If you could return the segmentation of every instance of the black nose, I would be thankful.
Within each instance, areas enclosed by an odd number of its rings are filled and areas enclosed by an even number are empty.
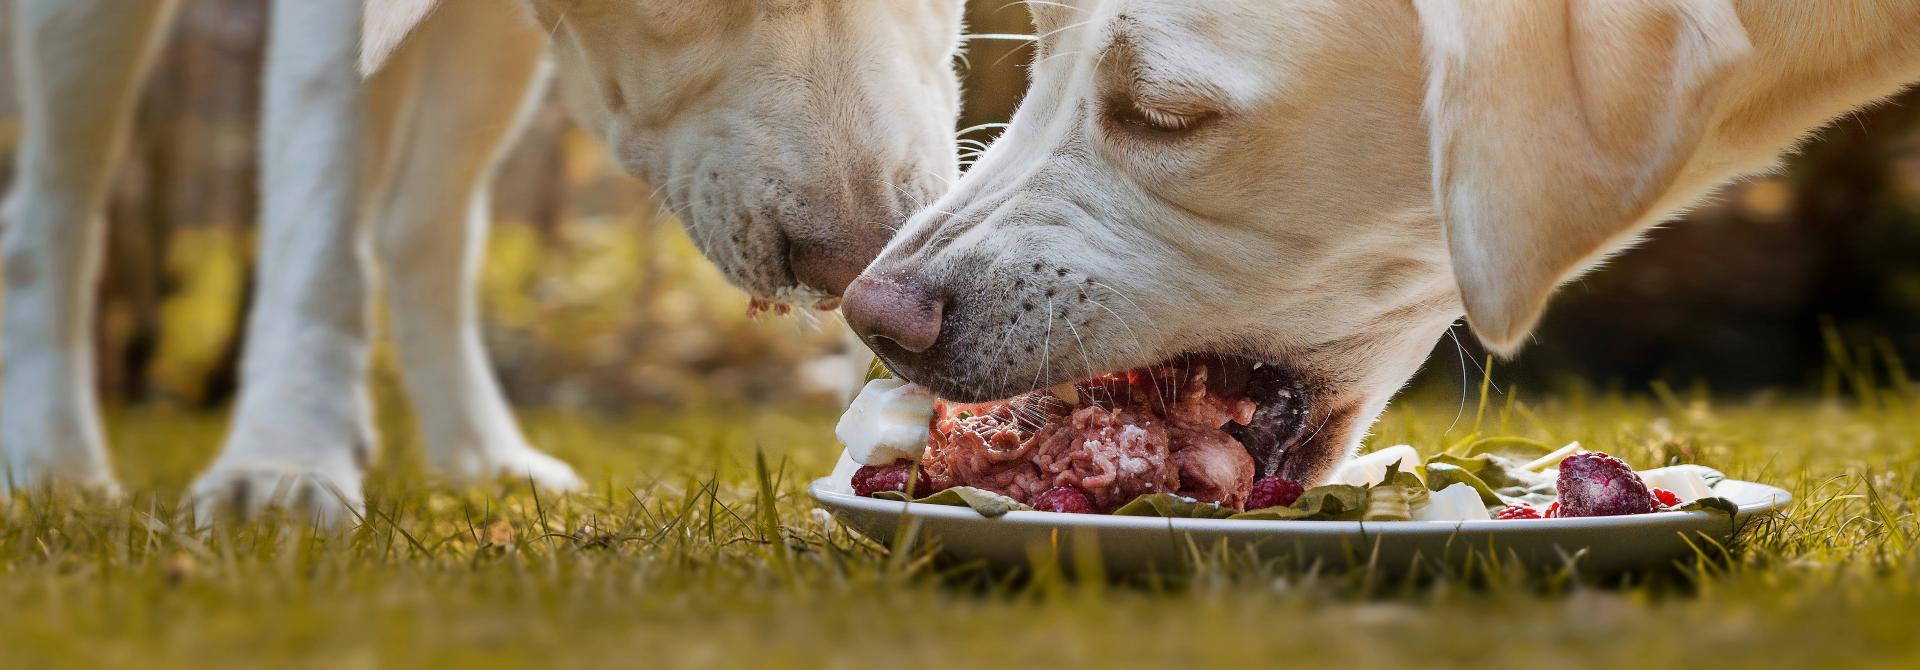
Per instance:
[[[854,279],[846,289],[842,306],[843,315],[849,325],[865,342],[877,349],[889,342],[908,352],[921,353],[933,347],[939,336],[945,303],[926,282],[913,277],[897,274],[880,275],[865,273]]]

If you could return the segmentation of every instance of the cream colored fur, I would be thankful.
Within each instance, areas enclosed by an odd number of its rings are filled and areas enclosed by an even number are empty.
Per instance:
[[[1189,350],[1240,353],[1286,364],[1310,382],[1315,398],[1312,437],[1293,472],[1316,479],[1350,453],[1374,418],[1449,326],[1464,315],[1487,344],[1503,352],[1520,346],[1554,288],[1731,179],[1767,169],[1813,129],[1920,79],[1920,2],[1708,0],[1210,0],[1052,0],[1030,2],[1039,35],[1030,94],[1004,135],[946,197],[915,217],[867,271],[874,277],[913,276],[946,302],[938,341],[926,353],[893,355],[894,368],[952,398],[1001,397],[1102,371],[1146,365]]]
[[[278,0],[272,9],[265,95],[260,271],[234,425],[218,458],[192,487],[206,512],[287,502],[326,522],[349,521],[361,505],[361,480],[375,447],[367,385],[370,308],[376,277],[390,304],[396,349],[433,471],[457,480],[509,478],[563,491],[582,486],[571,468],[528,444],[488,366],[473,286],[486,233],[488,182],[547,78],[556,70],[579,118],[608,143],[625,168],[648,179],[728,277],[757,297],[815,306],[855,275],[907,213],[945,189],[957,166],[951,131],[959,97],[952,62],[959,35],[959,0],[367,0]],[[167,0],[18,0],[13,27],[26,130],[13,186],[0,213],[4,232],[6,306],[0,352],[0,494],[58,484],[114,489],[91,387],[92,278],[98,273],[103,190],[123,144],[137,91],[177,3]]]

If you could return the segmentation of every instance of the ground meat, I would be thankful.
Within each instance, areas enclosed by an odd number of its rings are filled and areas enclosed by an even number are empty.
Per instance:
[[[1051,486],[1042,478],[1040,468],[1029,458],[1037,442],[1032,438],[1038,428],[1065,415],[1066,404],[1029,395],[1013,401],[972,405],[940,402],[937,406],[928,446],[922,458],[922,469],[934,490],[964,485],[993,491],[1025,502]]]
[[[1047,390],[1031,393],[1007,401],[976,404],[939,404],[921,467],[935,490],[962,485],[988,489],[1028,503],[1050,488],[1069,486],[1083,491],[1105,513],[1142,494],[1167,491],[1238,508],[1244,504],[1252,485],[1255,463],[1241,443],[1222,429],[1247,423],[1255,413],[1256,403],[1241,395],[1220,392],[1209,381],[1211,366],[1206,364],[1174,364],[1101,377],[1078,384],[1078,404],[1070,405]]]
[[[1244,507],[1252,486],[1255,467],[1253,458],[1239,442],[1218,428],[1203,430],[1176,430],[1175,442],[1184,446],[1171,455],[1172,463],[1177,470],[1179,482],[1177,493],[1196,499],[1210,501],[1238,509]]]
[[[1032,441],[1038,445],[1031,458],[1048,480],[1048,486],[1074,486],[1086,492],[1096,507],[1107,512],[1145,493],[1173,491],[1178,487],[1177,471],[1169,466],[1170,442],[1167,430],[1161,422],[1128,411],[1089,406],[1075,410],[1068,421],[1052,423],[1041,428]]]
[[[1213,391],[1209,385],[1211,366],[1196,364],[1143,369],[1126,373],[1126,391],[1122,393],[1131,406],[1163,415],[1168,422],[1179,427],[1195,429],[1218,429],[1230,422],[1245,424],[1251,419],[1257,407],[1253,401],[1243,397],[1228,397]]]

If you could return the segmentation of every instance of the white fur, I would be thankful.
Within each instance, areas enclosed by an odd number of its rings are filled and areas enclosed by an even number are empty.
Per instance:
[[[552,34],[561,90],[578,120],[603,138],[621,166],[655,186],[665,207],[681,215],[695,244],[736,284],[765,299],[804,305],[825,305],[879,251],[900,221],[944,191],[956,176],[957,152],[950,128],[958,107],[958,90],[949,65],[957,47],[962,0],[646,0],[535,0],[534,20]]]
[[[874,276],[915,276],[946,302],[939,341],[924,354],[888,353],[893,368],[951,398],[1000,397],[1095,373],[1150,364],[1187,350],[1238,353],[1279,362],[1308,380],[1315,400],[1303,476],[1323,475],[1347,453],[1449,325],[1465,314],[1488,344],[1509,351],[1525,336],[1555,286],[1729,178],[1766,168],[1811,129],[1920,78],[1920,3],[1627,0],[1531,0],[1524,2],[1353,0],[1050,0],[1030,2],[1039,36],[1030,94],[1004,135],[949,194],[912,220],[868,271]]]
[[[4,326],[0,328],[0,360],[6,361],[0,399],[0,495],[14,488],[59,483],[113,490],[92,384],[91,344],[94,296],[104,230],[101,214],[108,174],[97,166],[114,163],[123,152],[136,90],[156,51],[163,22],[176,3],[160,1],[127,5],[116,0],[45,0],[19,2],[14,9],[13,34],[23,120],[29,128],[16,157],[17,180],[0,209],[6,295]]]
[[[257,305],[249,323],[240,401],[224,450],[192,489],[203,510],[289,503],[326,522],[347,521],[361,505],[360,481],[375,444],[367,388],[370,287],[376,268],[390,302],[397,349],[434,471],[459,479],[509,477],[560,490],[581,486],[571,468],[528,445],[487,365],[472,282],[484,246],[488,181],[555,61],[580,117],[609,142],[626,168],[651,179],[726,275],[760,298],[824,302],[870,258],[904,215],[941,191],[956,172],[950,125],[957,111],[957,85],[950,64],[958,39],[960,0],[714,0],[698,3],[663,0],[369,0],[364,15],[358,3],[279,0],[273,9],[264,118],[262,243]],[[0,447],[15,486],[56,482],[113,489],[90,385],[91,278],[97,273],[102,189],[125,136],[135,92],[175,3],[101,0],[22,0],[16,22],[27,129],[15,187],[5,203],[6,301]],[[373,76],[362,84],[355,63]]]
[[[363,74],[370,75],[377,71],[399,46],[425,19],[439,4],[439,0],[370,0],[373,11],[365,12],[360,43],[359,69]]]
[[[341,521],[361,505],[360,477],[374,447],[371,404],[365,381],[369,356],[369,308],[371,271],[360,214],[362,186],[359,180],[366,120],[365,88],[356,81],[351,43],[359,27],[358,9],[349,3],[315,3],[281,0],[272,7],[269,31],[261,155],[263,189],[257,299],[248,324],[248,346],[243,355],[240,395],[232,429],[218,458],[193,484],[192,493],[207,511],[228,503],[242,513],[278,499],[294,503],[326,521]]]
[[[409,396],[418,410],[429,468],[464,481],[505,476],[531,480],[545,488],[571,491],[583,484],[568,466],[532,447],[513,417],[500,386],[491,372],[482,335],[475,281],[484,252],[488,221],[488,188],[503,152],[537,102],[549,70],[542,34],[511,4],[493,3],[446,6],[373,81],[374,108],[386,116],[377,125],[385,135],[377,155],[382,177],[366,211],[374,227],[374,244],[390,305],[392,336]]]

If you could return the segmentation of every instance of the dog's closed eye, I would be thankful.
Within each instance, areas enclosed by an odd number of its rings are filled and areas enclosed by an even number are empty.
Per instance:
[[[1114,121],[1126,125],[1155,131],[1172,133],[1189,130],[1211,118],[1212,113],[1183,113],[1132,105],[1110,111]]]
[[[1157,42],[1139,22],[1124,17],[1115,20],[1116,25],[1097,61],[1099,119],[1108,135],[1131,139],[1165,141],[1182,139],[1209,125],[1220,117],[1227,98],[1223,89],[1209,79],[1211,73],[1193,71],[1190,64],[1167,58],[1150,46]]]
[[[1171,140],[1193,133],[1221,116],[1217,111],[1203,110],[1188,106],[1167,106],[1143,103],[1140,99],[1130,95],[1120,95],[1111,97],[1103,103],[1102,119],[1111,130],[1152,139]]]
[[[1118,52],[1122,61],[1136,64],[1107,68],[1099,98],[1099,117],[1108,130],[1143,139],[1166,140],[1178,139],[1202,129],[1222,116],[1224,92],[1203,78],[1155,70],[1140,65],[1136,51],[1123,41]]]

